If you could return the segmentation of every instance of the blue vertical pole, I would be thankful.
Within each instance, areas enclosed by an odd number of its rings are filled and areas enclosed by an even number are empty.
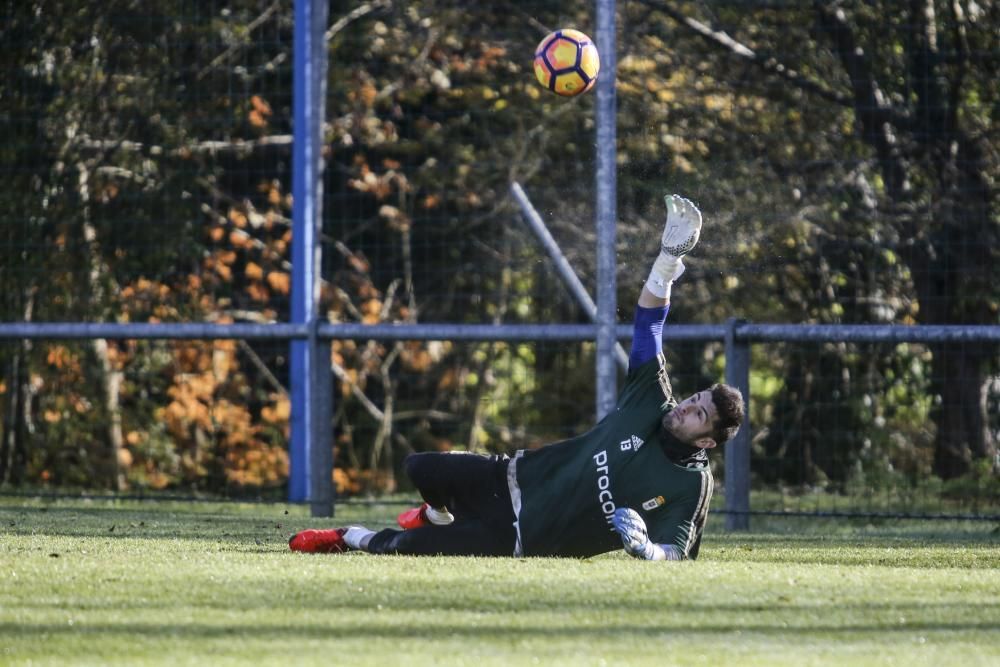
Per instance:
[[[616,232],[616,201],[617,191],[616,168],[616,23],[615,0],[597,0],[596,44],[601,58],[601,68],[596,87],[596,192],[597,282],[596,289],[598,333],[596,367],[596,418],[601,419],[614,408],[617,382],[615,350],[616,343],[615,330],[617,322],[615,240]]]
[[[293,95],[293,144],[292,167],[293,213],[291,322],[308,324],[313,334],[306,340],[295,340],[290,343],[291,426],[289,500],[293,502],[310,501],[312,516],[330,516],[332,512],[332,454],[329,418],[331,391],[329,348],[316,337],[321,264],[319,237],[322,218],[322,130],[325,113],[327,0],[295,0]]]
[[[727,323],[725,342],[726,363],[725,368],[725,379],[726,383],[737,388],[742,394],[747,411],[744,421],[736,436],[723,447],[724,457],[725,488],[726,530],[749,530],[750,490],[750,434],[751,428],[749,416],[750,394],[749,378],[750,368],[750,346],[748,342],[737,340],[735,336],[736,327],[744,322],[731,318]]]

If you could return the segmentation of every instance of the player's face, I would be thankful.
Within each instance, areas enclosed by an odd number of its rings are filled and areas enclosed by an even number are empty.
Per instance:
[[[667,416],[665,420],[665,425],[676,438],[688,444],[703,448],[711,448],[717,444],[711,437],[715,420],[717,416],[716,410],[710,391],[704,390],[688,397],[678,404]]]

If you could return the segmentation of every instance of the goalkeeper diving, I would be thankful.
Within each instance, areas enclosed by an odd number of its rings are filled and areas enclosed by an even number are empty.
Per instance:
[[[293,536],[289,543],[293,551],[335,553],[356,550],[379,554],[586,557],[621,549],[641,560],[677,561],[697,558],[714,485],[707,451],[733,438],[744,419],[744,400],[738,389],[718,383],[677,402],[665,368],[661,340],[674,282],[685,272],[682,258],[698,244],[703,218],[696,205],[680,195],[665,196],[667,214],[658,254],[638,299],[627,378],[613,410],[586,433],[533,450],[519,450],[511,456],[467,453],[419,453],[408,456],[403,466],[425,503],[398,516],[400,527],[374,531],[361,526],[305,530]]]

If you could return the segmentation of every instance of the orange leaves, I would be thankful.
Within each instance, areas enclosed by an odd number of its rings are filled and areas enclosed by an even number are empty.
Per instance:
[[[55,344],[50,346],[46,357],[47,363],[60,371],[67,371],[78,377],[81,372],[81,368],[79,359],[76,353],[72,352],[64,345]]]
[[[250,98],[251,108],[248,113],[248,121],[254,128],[263,129],[267,127],[269,117],[272,115],[272,109],[266,100],[258,95],[254,95]]]
[[[264,276],[264,272],[261,266],[253,262],[248,262],[244,270],[246,277],[252,280],[261,280]]]
[[[282,447],[270,446],[258,442],[251,445],[227,452],[226,461],[226,477],[231,483],[243,485],[262,486],[274,485],[281,482],[287,478],[289,465],[287,452]]]
[[[123,300],[130,301],[136,299],[144,299],[150,301],[166,299],[171,293],[171,288],[167,285],[140,277],[135,283],[126,286],[122,289],[121,294]]]
[[[246,286],[246,293],[250,296],[251,300],[257,303],[267,303],[271,300],[271,295],[267,288],[260,283],[256,282],[253,282]]]
[[[267,116],[271,115],[272,111],[268,102],[258,95],[251,96],[251,103],[254,109],[263,115]]]
[[[180,384],[169,387],[168,394],[173,400],[167,405],[162,414],[163,421],[169,432],[179,440],[186,440],[191,434],[193,429],[199,429],[204,432],[210,432],[212,428],[211,414],[208,408],[208,403],[214,390],[215,383],[204,374],[181,380]]]
[[[241,229],[247,226],[248,222],[247,216],[242,211],[235,207],[231,207],[228,213],[228,219],[232,224]]]
[[[220,341],[214,344],[198,343],[179,345],[174,351],[176,363],[181,372],[176,376],[174,385],[167,390],[167,394],[172,400],[163,411],[162,420],[168,430],[173,436],[182,440],[188,438],[195,428],[207,433],[215,430],[216,416],[208,407],[213,404],[216,391],[235,366],[234,347],[231,341]],[[230,343],[228,350],[219,343]]]
[[[229,233],[229,241],[231,246],[242,250],[251,249],[254,245],[254,240],[246,231],[235,229]]]
[[[258,128],[262,128],[266,127],[267,121],[265,116],[255,109],[252,109],[248,114],[248,119],[251,125]]]
[[[282,482],[288,475],[288,456],[282,443],[275,444],[261,438],[262,427],[254,423],[250,414],[244,407],[221,401],[212,413],[219,423],[228,425],[223,440],[226,452],[225,474],[230,483],[260,486]],[[267,422],[288,424],[289,408],[287,398],[281,397],[274,408],[263,407],[262,418]]]
[[[277,256],[287,257],[291,234],[290,231],[281,238],[270,241],[268,245]]]
[[[258,438],[262,427],[253,423],[251,414],[242,406],[222,400],[213,405],[212,416],[216,423],[225,427],[219,433],[225,452],[225,475],[231,483],[255,485],[273,484],[282,480],[287,476],[288,464],[287,455],[282,447],[272,445]]]
[[[383,174],[376,174],[363,160],[358,166],[359,174],[358,178],[350,179],[347,184],[358,191],[370,194],[378,201],[385,200],[392,192],[408,192],[410,188],[409,182],[404,174],[389,167]]]
[[[356,480],[356,471],[352,469],[348,470],[339,467],[334,469],[333,474],[333,481],[338,495],[351,495],[359,493],[361,489],[360,485]]]
[[[107,352],[110,369],[86,362],[91,353],[87,342],[43,343],[34,348],[41,358],[29,377],[37,399],[34,424],[45,442],[29,474],[40,481],[44,470],[60,483],[68,483],[67,469],[78,475],[91,475],[93,467],[110,465],[107,435],[109,421],[102,391],[106,370],[122,373],[117,411],[125,440],[116,461],[130,484],[152,489],[191,484],[219,491],[220,485],[279,485],[288,477],[287,441],[291,406],[287,397],[261,391],[263,371],[253,364],[240,365],[252,351],[232,340],[215,341],[108,341]],[[289,293],[290,277],[280,261],[255,235],[272,234],[272,240],[289,232],[282,224],[254,226],[252,205],[230,207],[224,220],[214,217],[210,228],[213,241],[225,246],[211,246],[203,261],[205,271],[188,274],[185,264],[168,283],[139,277],[121,286],[116,295],[121,321],[185,320],[223,323],[233,320],[228,309],[237,309],[218,294],[219,275],[235,283],[230,293],[252,284],[267,301]],[[70,461],[61,453],[62,442],[73,442],[73,451],[86,452],[86,456]],[[263,355],[263,363],[270,366],[275,362],[268,349]],[[264,317],[275,317],[274,313],[258,307]]]
[[[262,419],[268,423],[280,425],[287,425],[290,418],[290,401],[286,395],[276,396],[274,405],[263,406],[261,413]]]
[[[377,91],[374,85],[367,80],[362,86],[358,97],[365,107],[370,108],[372,107],[377,96]]]
[[[290,292],[290,278],[286,270],[291,238],[290,220],[283,215],[281,208],[290,208],[290,195],[283,194],[281,180],[268,178],[257,183],[256,190],[262,197],[256,200],[249,198],[228,202],[224,216],[207,209],[212,221],[207,233],[214,248],[201,260],[205,278],[209,283],[205,291],[221,283],[230,283],[253,303],[271,305],[276,297],[287,297]],[[257,110],[262,112],[266,108],[257,103]],[[204,306],[210,311],[213,307],[211,301]]]
[[[403,351],[400,356],[405,368],[408,370],[416,372],[425,372],[430,369],[435,360],[425,344],[415,341],[409,341],[404,344]]]
[[[362,165],[360,177],[348,181],[349,186],[361,192],[372,194],[376,199],[381,200],[387,197],[391,192],[391,188],[388,180],[384,176],[380,177],[370,170],[367,165]]]
[[[117,453],[118,462],[120,467],[123,469],[128,469],[132,464],[134,460],[133,454],[127,448],[120,448]]]
[[[123,287],[120,294],[122,309],[118,318],[122,321],[143,321],[154,322],[178,319],[180,313],[179,309],[184,299],[199,292],[202,282],[195,276],[188,276],[174,288],[163,283],[140,278],[136,281]],[[112,360],[118,368],[125,360],[117,358],[117,349],[112,354]]]
[[[203,264],[206,270],[212,271],[225,281],[229,283],[232,279],[232,270],[231,266],[235,261],[237,257],[236,252],[231,250],[217,250],[203,260]]]
[[[280,182],[275,180],[266,184],[267,188],[267,200],[270,205],[277,207],[282,205],[283,203],[280,187]]]
[[[261,406],[259,416],[243,401],[230,398],[246,378],[241,377],[237,354],[238,347],[234,340],[178,344],[174,350],[176,374],[167,394],[171,400],[167,406],[159,410],[158,418],[180,454],[178,474],[192,480],[206,474],[209,460],[221,457],[225,477],[230,484],[267,485],[281,483],[288,475],[288,459],[285,451],[290,407],[288,397],[272,393],[270,402]],[[141,450],[148,438],[146,433],[133,430],[126,437],[128,445]],[[151,471],[145,473],[148,479]]]
[[[252,416],[245,406],[232,403],[224,399],[214,401],[210,410],[210,415],[213,423],[216,427],[216,435],[227,448],[248,446],[253,445],[260,428],[253,423]]]
[[[203,343],[186,343],[182,342],[177,344],[173,350],[173,355],[178,368],[178,371],[186,376],[195,372],[203,372],[210,367],[210,358],[205,352]]]
[[[377,299],[372,298],[365,301],[362,305],[360,311],[362,315],[362,322],[365,324],[375,324],[381,321],[381,316],[382,302]]]
[[[287,296],[290,292],[290,276],[287,272],[281,271],[272,271],[267,274],[267,282],[271,289],[280,294]]]
[[[107,349],[107,357],[111,368],[115,370],[121,370],[127,360],[128,355],[117,343],[109,342]]]
[[[333,479],[338,495],[355,495],[365,491],[384,493],[393,493],[397,487],[395,479],[389,474],[381,470],[373,472],[368,470],[360,470],[353,468],[335,468],[333,472]]]

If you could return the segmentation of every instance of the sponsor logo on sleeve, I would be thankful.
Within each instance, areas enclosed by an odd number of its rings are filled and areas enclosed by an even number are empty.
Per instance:
[[[661,506],[665,503],[665,499],[662,495],[650,499],[642,503],[642,508],[648,511],[653,510]]]

